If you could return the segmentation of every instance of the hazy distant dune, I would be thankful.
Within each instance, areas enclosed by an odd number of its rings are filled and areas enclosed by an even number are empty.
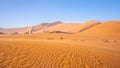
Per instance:
[[[28,28],[27,27],[23,28],[12,28],[4,29],[6,28],[0,29],[0,32],[6,33],[11,34],[9,33],[19,32],[17,33],[22,33],[26,32]]]
[[[0,32],[11,34],[11,33],[18,32],[19,34],[23,34],[29,31],[33,32],[43,29],[48,28],[48,27],[56,25],[62,23],[59,21],[55,21],[57,22],[49,23],[44,23],[32,26],[25,27],[21,28],[10,28],[4,29],[6,28],[0,29]]]

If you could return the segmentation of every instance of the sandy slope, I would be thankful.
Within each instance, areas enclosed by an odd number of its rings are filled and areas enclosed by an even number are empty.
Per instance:
[[[120,22],[118,21],[109,21],[102,24],[98,25],[97,25],[83,32],[94,33],[101,33],[104,34],[102,33],[106,34],[113,33],[117,34],[115,33],[120,33]]]
[[[92,20],[93,21],[89,21],[81,25],[80,29],[79,27],[79,32],[81,32],[93,27],[97,25],[102,24],[100,22]]]
[[[107,37],[112,39],[112,38],[116,37],[117,39],[117,36],[119,40],[120,38],[120,22],[118,21],[110,21],[103,23],[90,28],[82,32],[78,33],[79,34],[87,35],[90,36],[94,36],[104,38],[106,37],[107,39]]]

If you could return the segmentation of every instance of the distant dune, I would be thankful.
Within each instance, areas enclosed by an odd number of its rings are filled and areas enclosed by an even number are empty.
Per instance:
[[[5,28],[1,29],[0,28],[0,32],[11,34],[10,33],[18,32],[19,33],[23,33],[27,31],[28,27],[24,27],[26,28],[13,28],[3,29]]]
[[[61,23],[63,22],[57,21],[56,22],[50,23],[44,23],[32,26],[21,28],[13,28],[3,29],[5,28],[1,29],[0,28],[0,32],[11,34],[12,33],[18,32],[19,34],[23,34],[30,31],[30,32],[34,32],[48,27],[56,25]]]

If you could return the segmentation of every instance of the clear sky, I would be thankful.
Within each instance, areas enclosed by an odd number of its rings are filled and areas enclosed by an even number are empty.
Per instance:
[[[91,20],[105,21],[110,20],[120,20],[120,0],[0,0],[0,27],[6,28],[17,27],[21,27],[33,25],[40,24],[42,22],[51,22],[55,21],[72,22],[85,22]]]

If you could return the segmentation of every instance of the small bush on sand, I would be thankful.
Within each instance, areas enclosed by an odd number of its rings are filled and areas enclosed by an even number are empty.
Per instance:
[[[84,41],[86,40],[82,40],[80,41]]]
[[[29,32],[25,32],[24,34],[29,34]]]
[[[64,39],[62,36],[60,39]]]
[[[53,40],[53,38],[46,38],[49,40]]]
[[[0,32],[0,34],[4,34],[6,33]]]
[[[108,42],[108,40],[103,40],[104,42]]]
[[[14,34],[20,34],[18,32],[14,32],[10,34],[16,35]]]
[[[117,40],[114,40],[114,43],[117,43]]]

